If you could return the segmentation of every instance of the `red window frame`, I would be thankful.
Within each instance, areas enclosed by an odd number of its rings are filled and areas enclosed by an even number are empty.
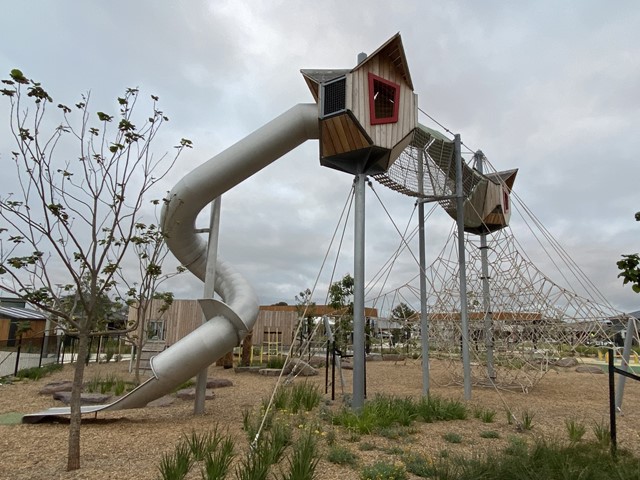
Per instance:
[[[372,73],[368,73],[369,95],[370,118],[370,122],[372,125],[393,123],[397,123],[399,114],[399,105],[400,85],[378,76]],[[383,83],[381,84],[394,90],[393,108],[393,112],[392,116],[384,117],[376,117],[375,100],[375,82]]]

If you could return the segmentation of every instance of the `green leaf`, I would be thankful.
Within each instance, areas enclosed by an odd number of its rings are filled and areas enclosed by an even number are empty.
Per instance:
[[[29,80],[25,77],[21,70],[17,69],[12,69],[10,73],[11,78],[18,83],[23,84],[28,84]]]
[[[110,116],[103,112],[97,112],[97,115],[100,121],[110,122],[113,118],[114,117]]]

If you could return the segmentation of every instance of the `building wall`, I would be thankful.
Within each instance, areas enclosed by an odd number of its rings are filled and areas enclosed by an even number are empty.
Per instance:
[[[352,92],[349,103],[349,96],[346,105],[361,123],[368,134],[376,145],[390,149],[405,138],[410,131],[416,127],[417,115],[415,96],[400,73],[390,61],[383,57],[377,56],[367,62],[363,67],[358,69],[349,76],[346,90]],[[394,123],[371,125],[371,121],[369,105],[369,93],[368,76],[369,72],[392,82],[400,85],[399,112],[398,122]]]
[[[292,343],[298,323],[298,310],[296,306],[286,305],[288,306],[261,306],[253,331],[252,344],[257,345],[276,343],[287,348]],[[162,316],[156,313],[161,304],[160,300],[153,300],[150,310],[152,320],[164,322],[164,346],[170,346],[202,324],[202,314],[197,300],[175,300],[169,309]],[[324,306],[316,306],[313,313],[318,316],[330,313],[331,309]],[[365,308],[365,316],[377,316],[377,309]],[[129,311],[129,321],[135,320],[136,310],[133,306]],[[139,327],[138,334],[143,335],[142,329]]]

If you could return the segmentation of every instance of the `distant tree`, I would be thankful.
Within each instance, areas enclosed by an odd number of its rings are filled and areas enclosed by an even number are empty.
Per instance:
[[[354,296],[354,279],[350,274],[346,274],[342,279],[331,284],[329,288],[329,305],[334,310],[336,317],[336,341],[340,348],[346,348],[351,333],[353,329]]]
[[[86,94],[72,107],[57,103],[59,118],[51,129],[49,110],[54,101],[41,84],[27,78],[20,70],[14,69],[0,91],[10,102],[10,136],[14,139],[16,150],[10,153],[18,171],[14,193],[3,193],[0,199],[0,217],[4,221],[0,233],[0,288],[50,313],[62,328],[78,337],[78,356],[83,359],[87,356],[90,335],[99,328],[102,317],[101,306],[104,296],[126,298],[126,292],[118,294],[118,275],[129,258],[143,204],[143,198],[155,184],[165,176],[182,151],[191,145],[190,140],[182,139],[173,158],[152,155],[151,147],[161,126],[168,119],[157,106],[158,98],[151,95],[151,115],[135,116],[138,89],[128,89],[117,101],[118,114],[112,115],[99,110],[94,116],[89,109],[90,95]],[[71,402],[67,470],[80,468],[80,432],[81,418],[80,401],[84,372],[84,361],[75,364]],[[64,300],[74,293],[72,309]]]
[[[298,314],[300,335],[300,347],[302,348],[305,339],[309,338],[313,331],[314,325],[314,318],[316,315],[315,311],[316,303],[312,301],[312,291],[308,288],[296,295],[295,297],[297,314]]]
[[[640,294],[640,254],[629,254],[627,255],[622,255],[623,259],[617,262],[617,266],[621,273],[617,276],[623,279],[623,285],[630,283],[633,291]],[[640,221],[640,211],[635,213],[635,217],[636,221]]]
[[[284,301],[282,301],[272,304],[272,306],[288,306],[288,303]]]
[[[401,340],[406,344],[411,338],[411,321],[415,320],[417,312],[405,303],[401,302],[391,310],[391,318],[403,325],[401,328],[392,329],[391,333],[392,335],[392,340],[394,344]]]

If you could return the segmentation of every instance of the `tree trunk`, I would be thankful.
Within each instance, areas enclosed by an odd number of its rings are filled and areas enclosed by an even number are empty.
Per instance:
[[[228,369],[233,368],[233,366],[234,356],[233,351],[230,351],[222,358],[223,362],[223,367],[224,369]]]
[[[76,470],[80,468],[80,437],[81,415],[81,397],[85,365],[85,359],[87,358],[89,343],[89,337],[88,333],[79,333],[78,338],[78,360],[75,365],[70,405],[71,409],[69,432],[67,471]]]
[[[252,338],[253,334],[251,330],[246,336],[243,341],[242,345],[241,362],[241,366],[250,366],[251,364]]]
[[[145,342],[141,341],[135,346],[136,350],[136,354],[134,372],[135,379],[136,385],[140,385],[140,368],[142,352],[142,348]]]

